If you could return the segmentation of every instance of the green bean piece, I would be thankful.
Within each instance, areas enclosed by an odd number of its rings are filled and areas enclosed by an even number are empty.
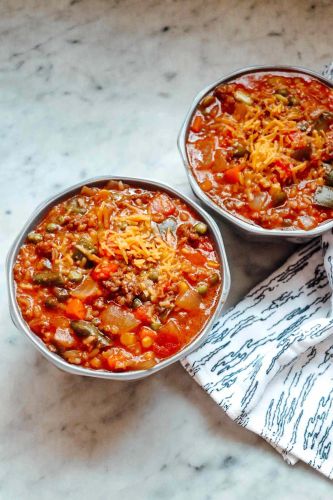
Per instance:
[[[70,324],[71,328],[73,329],[75,333],[81,337],[87,337],[91,335],[96,335],[96,331],[98,331],[97,327],[91,323],[87,321],[83,320],[72,320]]]
[[[105,347],[111,345],[111,340],[102,333],[95,325],[90,322],[83,320],[75,320],[70,322],[71,327],[78,336],[85,338],[90,336],[94,337],[99,347]]]
[[[194,230],[197,234],[202,235],[206,234],[208,229],[207,225],[206,224],[202,222],[197,222],[193,227]]]
[[[75,283],[78,283],[82,281],[83,277],[83,276],[79,271],[75,270],[71,270],[68,274],[68,279],[71,281]]]
[[[73,254],[73,258],[75,261],[80,260],[84,257],[85,257],[89,260],[90,255],[92,254],[96,254],[97,253],[97,249],[96,248],[93,244],[91,240],[86,237],[83,237],[79,239],[79,241],[74,245],[75,249],[75,250]]]
[[[314,196],[313,200],[315,204],[329,208],[333,208],[333,188],[329,186],[325,186],[318,187],[314,194]]]
[[[140,307],[141,305],[142,307],[142,301],[138,298],[134,298],[132,305],[134,309],[136,309]]]
[[[233,157],[238,158],[244,157],[245,155],[249,154],[249,152],[244,145],[240,144],[235,144],[233,148]]]
[[[208,285],[205,283],[202,283],[198,284],[196,288],[197,292],[201,295],[205,295],[207,293],[208,289]]]
[[[35,232],[30,232],[27,236],[27,240],[31,243],[37,244],[43,240],[43,238],[42,234]]]
[[[69,293],[67,289],[58,287],[54,287],[53,289],[53,293],[58,300],[58,301],[62,302],[66,301],[69,297]]]
[[[323,163],[323,165],[325,172],[324,176],[325,184],[332,187],[333,185],[333,167],[332,165],[327,163]]]
[[[51,271],[44,271],[40,272],[34,273],[33,278],[33,282],[40,285],[45,286],[50,286],[54,285],[58,286],[63,284],[64,281],[63,278],[59,272]]]
[[[48,223],[46,227],[46,231],[50,233],[54,233],[58,231],[59,227],[58,224],[54,223]]]
[[[57,307],[58,305],[58,301],[55,297],[49,296],[51,297],[47,297],[44,303],[47,308],[53,309]]]

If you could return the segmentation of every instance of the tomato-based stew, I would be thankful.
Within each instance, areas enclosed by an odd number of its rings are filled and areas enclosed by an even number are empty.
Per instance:
[[[178,352],[195,338],[210,318],[217,304],[222,284],[221,265],[208,227],[185,202],[164,192],[131,187],[119,181],[110,181],[104,188],[83,187],[80,193],[55,205],[28,235],[18,254],[14,269],[17,302],[30,329],[41,338],[49,350],[62,356],[67,362],[89,368],[119,371],[146,369]]]
[[[333,89],[316,79],[302,74],[263,73],[259,72],[246,75],[216,87],[200,101],[191,119],[186,145],[190,167],[201,189],[219,206],[235,215],[267,229],[297,229],[310,230],[333,217]]]

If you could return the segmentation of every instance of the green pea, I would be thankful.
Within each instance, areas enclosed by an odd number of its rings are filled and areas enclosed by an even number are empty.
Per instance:
[[[214,285],[218,283],[220,279],[219,275],[217,274],[219,273],[213,273],[209,278],[209,283],[212,285]]]
[[[30,232],[27,236],[27,240],[31,243],[37,244],[43,240],[43,238],[42,234],[34,232]]]
[[[58,216],[57,221],[57,223],[61,225],[64,224],[65,220],[65,217],[63,215],[59,215],[61,216]]]
[[[208,289],[208,285],[205,283],[202,283],[198,284],[196,288],[197,292],[201,295],[205,295],[207,293]]]
[[[150,325],[151,328],[155,331],[157,331],[161,326],[161,325],[160,321],[154,320],[153,320]]]
[[[154,282],[157,282],[159,278],[159,274],[158,274],[157,270],[151,270],[148,274],[148,278]]]
[[[197,234],[202,235],[206,234],[208,229],[207,225],[206,224],[202,222],[199,222],[195,224],[193,228]]]
[[[59,226],[55,223],[49,223],[48,225],[47,223],[46,230],[47,232],[52,233],[56,232],[59,228]]]

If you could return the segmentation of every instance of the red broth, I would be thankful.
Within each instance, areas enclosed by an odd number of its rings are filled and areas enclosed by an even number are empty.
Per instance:
[[[219,85],[201,100],[192,117],[186,145],[190,167],[200,187],[216,204],[230,212],[268,229],[299,229],[308,230],[333,217],[333,210],[315,204],[313,198],[315,190],[324,184],[327,168],[333,171],[333,90],[314,78],[300,74],[256,73],[240,77],[229,83]]]
[[[89,368],[116,371],[146,369],[178,352],[195,338],[207,322],[215,308],[221,287],[220,265],[212,238],[206,225],[183,201],[164,192],[132,188],[120,182],[111,181],[104,189],[83,187],[80,193],[54,206],[28,236],[18,255],[14,269],[17,300],[24,318],[33,332],[39,336],[51,351],[57,353],[70,363]]]

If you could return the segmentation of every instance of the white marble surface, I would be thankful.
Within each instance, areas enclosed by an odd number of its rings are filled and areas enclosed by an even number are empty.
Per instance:
[[[326,499],[331,493],[332,484],[309,468],[299,464],[291,469],[263,440],[232,423],[177,364],[154,377],[135,383],[122,384],[81,378],[63,374],[48,364],[16,330],[9,321],[3,269],[7,249],[28,215],[43,198],[81,179],[104,174],[140,175],[168,181],[184,192],[189,192],[176,146],[176,136],[192,96],[203,86],[226,72],[248,64],[269,63],[299,64],[319,70],[331,57],[333,4],[330,0],[260,1],[170,0],[3,0],[0,5],[0,253],[1,257],[0,472],[0,500],[55,500],[65,496],[70,500],[130,498],[149,499],[287,499]],[[228,228],[221,225],[230,261],[233,280],[230,305],[292,252],[292,247],[245,243]]]

